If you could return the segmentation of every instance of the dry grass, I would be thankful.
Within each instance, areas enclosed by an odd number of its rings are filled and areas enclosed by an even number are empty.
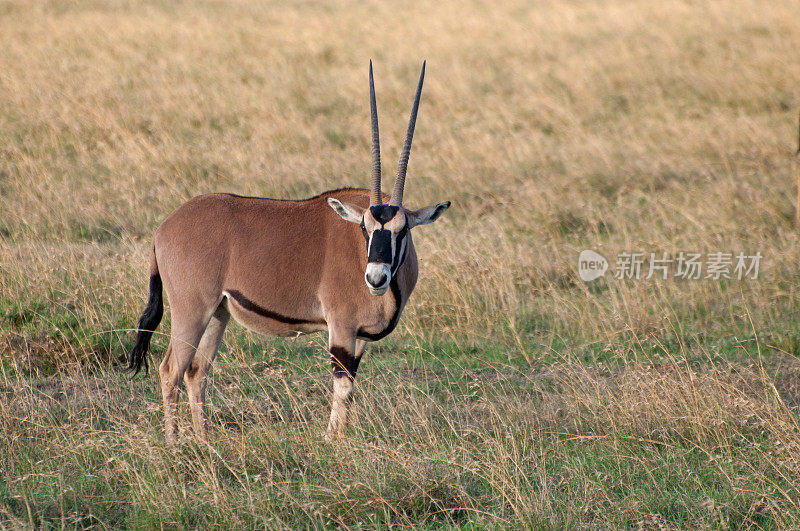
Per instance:
[[[322,364],[307,370],[254,363],[234,347],[214,379],[212,418],[216,427],[211,447],[197,444],[188,433],[178,449],[167,447],[159,436],[160,414],[155,385],[143,386],[106,373],[65,372],[44,381],[6,369],[1,425],[5,465],[17,472],[5,478],[7,524],[49,522],[57,525],[150,526],[162,524],[192,527],[205,525],[295,527],[300,524],[353,526],[357,524],[411,526],[449,524],[564,526],[798,526],[797,479],[800,469],[797,420],[761,369],[726,363],[696,368],[684,359],[670,357],[652,365],[623,368],[589,367],[577,362],[554,363],[545,373],[484,364],[472,369],[411,358],[396,366],[379,359],[359,387],[355,422],[346,441],[332,446],[322,440],[328,388]]]
[[[0,3],[0,427],[0,522],[77,526],[365,524],[592,526],[800,526],[797,414],[800,391],[794,357],[800,350],[797,323],[799,237],[792,225],[795,129],[800,71],[792,59],[800,45],[800,8],[792,3],[689,1],[457,2],[396,6],[380,3],[146,2],[101,1]],[[455,203],[444,219],[415,233],[423,275],[400,327],[364,364],[356,424],[341,448],[320,441],[328,383],[319,338],[272,342],[231,330],[215,377],[213,449],[186,442],[176,455],[161,443],[154,379],[130,383],[111,370],[109,360],[123,351],[144,299],[149,235],[171,210],[193,195],[219,190],[278,197],[304,197],[332,187],[366,185],[368,167],[367,59],[374,59],[385,161],[396,159],[419,65],[427,57],[429,68],[405,197],[412,207],[448,199]],[[586,247],[612,257],[622,251],[760,251],[764,256],[758,281],[579,281],[576,255]]]

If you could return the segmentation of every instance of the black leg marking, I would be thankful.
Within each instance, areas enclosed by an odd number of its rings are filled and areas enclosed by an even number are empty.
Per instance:
[[[334,377],[338,378],[348,376],[352,379],[355,378],[358,362],[353,355],[353,354],[343,347],[335,346],[330,348],[331,361]]]

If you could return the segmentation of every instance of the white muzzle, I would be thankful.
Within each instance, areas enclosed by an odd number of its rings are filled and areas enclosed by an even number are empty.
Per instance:
[[[391,279],[391,270],[389,265],[380,263],[368,263],[365,274],[365,281],[372,295],[380,296],[387,292]]]

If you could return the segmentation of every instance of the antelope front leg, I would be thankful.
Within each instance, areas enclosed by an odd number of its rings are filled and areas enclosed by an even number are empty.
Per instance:
[[[331,407],[331,413],[326,438],[331,439],[343,437],[352,395],[354,381],[357,369],[366,344],[364,340],[356,340],[353,336],[342,338],[331,332],[329,352],[330,350],[333,375],[333,393]]]

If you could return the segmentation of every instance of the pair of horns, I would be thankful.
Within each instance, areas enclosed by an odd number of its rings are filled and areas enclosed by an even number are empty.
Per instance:
[[[422,68],[415,97],[405,140],[401,154],[395,182],[389,205],[402,206],[404,186],[407,169],[421,94],[425,72],[425,62],[423,62]],[[369,76],[371,117],[372,147],[372,178],[371,183],[370,206],[382,205],[381,176],[381,167],[379,137],[377,110],[373,77],[372,61],[370,60]]]

